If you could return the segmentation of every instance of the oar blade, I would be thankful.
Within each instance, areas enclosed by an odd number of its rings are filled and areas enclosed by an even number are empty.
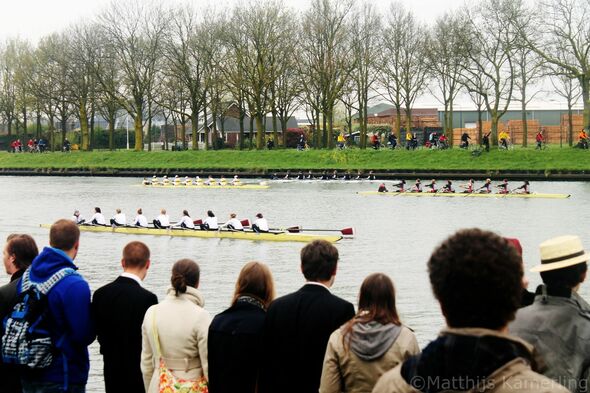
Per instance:
[[[250,227],[250,220],[248,219],[244,219],[240,221],[242,225],[242,226],[246,227]]]
[[[300,233],[301,231],[301,227],[297,226],[293,227],[286,228],[286,230],[290,233]]]
[[[194,225],[201,225],[203,223],[202,219],[198,219],[193,221]]]
[[[351,227],[347,228],[345,228],[341,230],[341,232],[343,235],[352,236],[354,235],[354,229]]]

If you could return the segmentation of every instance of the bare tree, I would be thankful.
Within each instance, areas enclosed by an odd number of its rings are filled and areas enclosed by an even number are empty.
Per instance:
[[[354,69],[351,76],[355,82],[356,88],[356,94],[358,101],[358,114],[360,129],[360,146],[362,149],[366,148],[367,140],[369,92],[373,89],[377,80],[380,45],[379,34],[381,30],[381,18],[377,13],[373,5],[366,3],[362,3],[355,11],[352,18],[352,33],[351,37],[353,50],[352,55],[354,59]]]
[[[135,141],[135,150],[139,151],[144,149],[143,136],[144,117],[149,105],[148,97],[155,78],[167,21],[166,13],[161,7],[136,0],[128,3],[112,3],[99,17],[100,25],[105,37],[104,45],[109,47],[109,51],[103,50],[105,54],[113,56],[106,59],[116,63],[121,71],[121,84],[116,91],[111,91],[106,81],[102,78],[100,73],[95,73],[106,94],[111,94],[119,103],[134,119]]]
[[[513,96],[513,89],[515,81],[514,72],[514,54],[517,36],[509,21],[520,7],[520,1],[504,0],[484,0],[474,7],[464,9],[464,19],[467,23],[468,33],[464,37],[469,61],[463,71],[463,80],[468,90],[478,93],[483,97],[486,108],[491,117],[492,144],[497,144],[498,126],[499,120],[507,111]]]
[[[567,108],[568,118],[568,125],[567,140],[569,147],[573,146],[574,133],[573,126],[573,107],[578,101],[583,94],[577,79],[569,77],[569,72],[565,71],[560,73],[558,69],[554,73],[550,79],[551,83],[555,90],[554,91],[557,95],[565,99]],[[560,137],[560,145],[563,143]]]

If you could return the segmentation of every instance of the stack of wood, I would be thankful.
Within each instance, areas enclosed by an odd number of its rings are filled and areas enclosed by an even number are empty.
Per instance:
[[[580,132],[583,127],[584,127],[584,123],[583,114],[573,114],[572,117],[573,128],[574,132]],[[569,126],[569,115],[567,114],[562,114],[561,117],[561,126],[565,129],[563,130],[567,130]]]
[[[524,124],[522,120],[510,120],[506,122],[506,126],[505,128],[511,138],[511,142],[516,145],[523,145],[524,128]],[[527,128],[527,140],[529,145],[535,143],[537,133],[541,130],[541,126],[539,120],[526,120]]]

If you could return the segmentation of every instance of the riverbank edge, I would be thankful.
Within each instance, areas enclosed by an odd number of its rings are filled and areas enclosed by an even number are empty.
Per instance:
[[[229,177],[236,175],[242,178],[270,178],[274,173],[280,178],[285,176],[288,171],[293,179],[300,170],[306,175],[310,169],[300,169],[296,168],[276,170],[271,169],[254,171],[250,170],[234,170],[210,168],[206,169],[169,168],[161,169],[136,168],[132,169],[98,168],[0,168],[0,176],[54,176],[117,177],[132,177],[173,176],[206,177],[210,175],[216,177],[224,176]],[[423,178],[446,179],[466,179],[473,178],[478,180],[488,178],[525,179],[539,181],[590,181],[590,171],[551,170],[435,170],[421,169],[417,170],[407,169],[393,169],[389,170],[372,170],[377,179],[408,179]],[[311,170],[313,176],[318,177],[325,171],[331,174],[335,169],[322,169],[320,170]],[[339,177],[343,176],[347,171],[337,170]],[[363,176],[367,176],[371,169],[362,170]],[[358,173],[351,172],[354,178]]]

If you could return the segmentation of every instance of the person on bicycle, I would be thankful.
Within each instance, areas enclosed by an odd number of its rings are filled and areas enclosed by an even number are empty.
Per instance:
[[[507,132],[503,131],[498,136],[500,142],[500,146],[505,149],[508,149],[508,143],[510,138]]]
[[[581,148],[588,149],[589,145],[588,144],[588,136],[585,129],[582,129],[580,133],[579,134],[579,147]]]
[[[345,141],[346,141],[343,133],[340,133],[337,138],[337,143],[338,147],[340,150],[344,149],[345,145]]]
[[[544,142],[544,138],[541,130],[537,133],[536,138],[536,149],[542,149],[543,144]]]
[[[397,138],[394,131],[392,131],[388,137],[388,141],[391,147],[391,149],[395,149],[397,145]]]
[[[460,147],[466,149],[469,147],[469,139],[471,139],[467,132],[464,132],[461,136],[461,143]]]

